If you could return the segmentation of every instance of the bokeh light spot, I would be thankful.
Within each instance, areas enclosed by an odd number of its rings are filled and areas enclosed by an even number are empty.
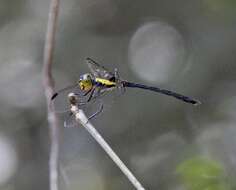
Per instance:
[[[141,26],[135,33],[131,39],[129,47],[129,55],[130,63],[132,68],[139,77],[145,80],[152,82],[156,81],[159,83],[164,83],[172,76],[176,73],[176,71],[183,67],[184,60],[185,54],[185,49],[184,42],[181,35],[179,33],[175,28],[163,22],[157,21],[159,22],[149,22]]]
[[[0,136],[0,172],[0,185],[3,184],[9,180],[9,178],[13,176],[16,171],[17,167],[17,156],[14,148],[7,138],[5,136],[1,135]]]

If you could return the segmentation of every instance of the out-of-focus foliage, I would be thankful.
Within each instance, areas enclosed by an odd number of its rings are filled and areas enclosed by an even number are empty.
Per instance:
[[[230,188],[227,180],[225,174],[225,172],[222,165],[216,161],[203,158],[201,158],[195,157],[184,161],[177,166],[177,172],[182,178],[182,179],[188,190],[230,190]]]
[[[233,0],[206,0],[204,1],[208,4],[209,8],[213,10],[214,11],[219,12],[223,12],[227,14],[231,14],[236,15],[235,10],[236,12],[236,2]]]

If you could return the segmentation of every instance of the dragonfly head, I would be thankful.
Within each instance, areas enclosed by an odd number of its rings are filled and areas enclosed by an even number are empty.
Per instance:
[[[87,91],[91,89],[92,89],[93,85],[93,80],[91,74],[87,73],[82,75],[81,75],[79,80],[78,83],[81,89],[82,90]]]

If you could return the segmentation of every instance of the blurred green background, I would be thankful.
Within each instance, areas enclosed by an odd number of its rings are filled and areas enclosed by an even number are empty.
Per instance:
[[[169,97],[135,89],[128,90],[111,105],[107,106],[102,114],[92,121],[99,131],[147,189],[170,190],[224,190],[235,189],[236,163],[236,87],[236,2],[232,0],[151,0],[147,1],[117,0],[61,0],[53,70],[57,90],[71,83],[88,70],[84,61],[86,57],[90,57],[112,70],[118,67],[121,77],[128,80],[170,89],[196,98],[202,101],[202,105],[195,107]],[[43,51],[49,4],[49,0],[0,0],[0,7],[0,112],[0,189],[4,190],[27,189],[48,189],[48,162],[50,143],[48,132],[45,98],[41,82]],[[82,128],[63,128],[63,122],[60,122],[60,189],[106,190],[135,189],[89,134]]]

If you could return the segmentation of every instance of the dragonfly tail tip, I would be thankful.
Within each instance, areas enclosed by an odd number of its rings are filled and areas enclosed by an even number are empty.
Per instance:
[[[196,100],[194,104],[194,106],[198,106],[202,104],[200,101]]]

